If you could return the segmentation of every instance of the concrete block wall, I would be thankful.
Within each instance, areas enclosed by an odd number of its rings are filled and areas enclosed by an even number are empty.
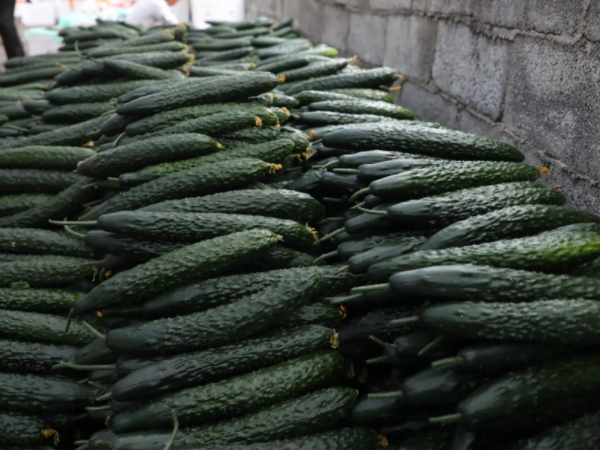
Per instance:
[[[413,110],[424,120],[437,121],[452,128],[484,135],[510,143],[524,152],[530,164],[548,167],[551,172],[542,180],[549,185],[559,185],[573,207],[600,214],[600,3],[586,0],[246,0],[247,16],[265,15],[275,19],[296,17],[296,27],[307,37],[337,47],[344,55],[357,55],[364,66],[390,66],[406,77],[402,89],[397,95],[397,102]]]

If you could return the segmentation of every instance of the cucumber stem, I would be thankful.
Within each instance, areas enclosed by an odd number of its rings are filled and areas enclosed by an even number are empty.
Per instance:
[[[376,291],[389,289],[389,284],[387,283],[382,283],[384,284],[379,284],[362,286],[354,288],[350,291],[353,293],[371,292]]]
[[[74,309],[72,307],[69,311],[65,327],[65,334],[68,333],[70,326],[71,325],[74,313]]]
[[[112,393],[110,392],[108,392],[96,398],[96,401],[104,401],[108,400],[112,398]]]
[[[448,425],[456,423],[460,421],[462,417],[462,414],[456,413],[458,414],[453,414],[449,415],[430,418],[429,417],[429,422],[433,424],[437,424]]]
[[[106,336],[101,333],[97,330],[91,325],[85,321],[82,320],[83,325],[87,327],[91,333],[95,335],[98,338],[105,340]]]
[[[360,298],[362,298],[362,294],[355,294],[357,295],[353,295],[342,297],[338,297],[328,298],[324,299],[327,300],[333,305],[341,305],[341,304],[351,302]]]
[[[372,335],[368,337],[370,338],[369,339],[375,343],[385,348],[388,348],[395,349],[395,346],[384,341],[380,339],[373,335]]]
[[[366,202],[362,202],[355,205],[350,208],[351,209],[357,209],[362,207],[365,206]]]
[[[345,272],[349,270],[349,266],[347,265],[345,266],[343,266],[339,268],[338,273],[340,273]],[[322,239],[321,240],[322,242]]]
[[[365,361],[367,365],[372,365],[381,364],[387,362],[387,358],[385,355],[376,358],[372,358]]]
[[[355,209],[357,209],[362,212],[368,214],[375,215],[379,215],[384,216],[388,214],[388,212],[386,211],[382,211],[366,209],[366,208],[359,207]]]
[[[63,226],[67,225],[68,226],[85,226],[83,227],[92,226],[90,227],[96,226],[97,222],[98,221],[61,221],[51,220],[50,218],[49,222],[50,224]]]
[[[334,168],[333,171],[334,173],[347,174],[357,174],[358,172],[358,170],[357,169],[345,168]]]
[[[351,202],[355,200],[359,197],[370,192],[370,188],[368,187],[355,192],[349,199]]]
[[[317,168],[320,169],[326,169],[330,167],[334,167],[338,165],[339,164],[339,160],[334,160],[336,161],[331,161],[328,163],[323,165],[313,166],[313,169]]]
[[[108,387],[97,382],[92,381],[88,381],[87,384],[91,386],[95,387],[102,390],[107,390]]]
[[[77,384],[85,384],[89,382],[89,378],[84,378],[86,379],[83,379],[77,382]]]
[[[100,411],[109,410],[111,409],[111,405],[102,405],[104,406],[90,407],[86,407],[86,410],[91,411]]]
[[[102,317],[119,317],[137,315],[137,316],[141,315],[142,311],[141,307],[129,307],[131,308],[113,309],[103,310],[99,311]]]
[[[63,227],[66,233],[76,238],[81,239],[85,239],[85,234],[79,233],[70,228],[69,226],[65,225]]]
[[[172,412],[173,424],[173,430],[171,435],[163,450],[170,450],[174,442],[179,428],[179,424],[175,410],[174,409],[170,412]]]
[[[345,231],[345,228],[343,227],[340,228],[324,236],[320,239],[320,243],[321,242],[328,240],[341,233]]]
[[[450,358],[441,359],[432,363],[431,366],[433,368],[439,367],[447,365],[458,365],[462,364],[463,360],[462,358],[458,357],[448,357]]]
[[[316,264],[327,259],[335,256],[338,254],[337,250],[321,255],[318,259],[317,257],[314,261],[315,265]]]
[[[336,203],[344,203],[344,200],[337,198],[327,197],[323,197],[322,200],[327,202]]]
[[[51,367],[55,370],[61,368],[69,368],[75,370],[89,371],[100,370],[116,370],[116,364],[94,365],[80,365],[64,361]]]
[[[437,337],[424,347],[418,352],[418,356],[422,356],[426,354],[439,345],[444,341],[444,336],[441,335]]]
[[[416,323],[420,320],[418,316],[410,316],[412,317],[408,317],[400,319],[396,319],[389,322],[389,325],[404,325]]]
[[[89,440],[78,440],[74,442],[74,445],[80,446],[81,445],[88,444],[89,442]]]
[[[383,399],[394,398],[399,399],[404,397],[404,393],[401,391],[389,391],[391,392],[379,393],[372,393],[367,395],[367,398],[372,399]]]

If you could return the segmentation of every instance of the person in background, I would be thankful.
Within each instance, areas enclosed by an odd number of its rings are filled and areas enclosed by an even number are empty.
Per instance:
[[[171,24],[175,25],[179,23],[179,21],[173,12],[169,7],[176,4],[179,0],[137,0],[126,16],[125,22],[137,26],[149,27],[159,22],[163,24]],[[7,0],[0,0],[1,3]]]
[[[24,49],[19,36],[15,23],[14,15],[16,0],[0,0],[0,34],[7,57],[7,58],[11,58],[25,55]]]

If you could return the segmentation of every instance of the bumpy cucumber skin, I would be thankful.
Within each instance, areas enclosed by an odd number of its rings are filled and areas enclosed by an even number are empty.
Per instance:
[[[359,167],[357,173],[358,178],[364,180],[376,180],[395,175],[408,171],[416,169],[425,168],[433,166],[444,167],[444,162],[437,159],[393,159],[393,160],[372,164],[366,164]]]
[[[420,247],[420,250],[430,250],[464,246],[531,235],[576,223],[600,221],[597,216],[561,206],[549,205],[520,205],[490,212],[484,215],[473,217],[449,226],[439,231]]]
[[[164,51],[182,51],[188,49],[184,43],[170,41],[172,42],[167,42],[148,45],[122,46],[108,46],[96,48],[86,52],[86,56],[93,58],[101,58],[108,57],[120,54],[137,53]]]
[[[93,251],[80,240],[66,234],[53,231],[37,229],[9,228],[0,228],[0,252],[28,254],[43,254],[71,256],[89,258],[93,258]]]
[[[24,412],[43,413],[56,413],[71,412],[91,405],[94,399],[98,394],[98,390],[71,380],[60,380],[55,378],[32,375],[11,374],[1,373],[0,378],[0,398],[4,407]]]
[[[43,442],[47,439],[42,432],[51,428],[46,421],[41,418],[31,415],[16,413],[10,413],[0,412],[0,443],[3,445],[20,445],[39,444]]]
[[[137,261],[146,261],[170,252],[185,246],[185,244],[171,243],[151,241],[138,239],[128,236],[105,232],[100,230],[91,230],[85,234],[85,242],[90,246],[111,255],[125,257],[133,259]]]
[[[103,230],[153,240],[168,240],[174,242],[187,242],[192,243],[250,229],[266,229],[282,237],[283,243],[289,245],[313,245],[317,243],[317,239],[312,230],[307,226],[291,220],[251,215],[215,213],[189,213],[155,212],[122,211],[115,213],[103,215],[98,219],[98,227]]]
[[[563,272],[591,260],[600,255],[600,237],[596,224],[589,224],[589,229],[585,229],[586,223],[564,227],[534,236],[494,242],[458,248],[424,251],[417,252],[377,263],[369,267],[367,274],[371,282],[386,282],[393,273],[438,265],[472,264],[526,270],[538,270],[546,272]]]
[[[60,147],[32,146],[5,150],[0,153],[0,167],[14,169],[31,169],[54,170],[74,170],[78,162],[96,154],[93,150],[80,147]]]
[[[125,353],[133,351],[139,354],[171,354],[183,351],[192,351],[230,343],[255,335],[278,323],[289,309],[309,301],[317,291],[321,277],[321,271],[316,268],[301,268],[296,270],[295,276],[285,282],[277,283],[254,295],[245,297],[232,303],[214,308],[210,310],[176,318],[160,319],[142,325],[111,330],[107,336],[107,345],[115,351]],[[189,335],[204,335],[203,341],[190,341]],[[160,336],[160,342],[154,339]]]
[[[73,257],[50,255],[37,256],[31,255],[29,258],[25,257],[16,261],[10,262],[0,263],[0,286],[9,286],[15,282],[26,282],[32,287],[59,287],[73,283],[92,276],[94,269],[94,262],[87,259]]]
[[[330,101],[345,101],[354,99],[352,96],[334,91],[307,90],[298,93],[293,96],[299,102],[301,106],[309,105],[313,103],[319,102]]]
[[[114,109],[114,105],[108,102],[96,102],[94,103],[82,103],[58,106],[47,111],[42,114],[42,118],[45,123],[71,124],[78,123],[88,120],[100,117],[105,113]]]
[[[540,175],[539,169],[525,164],[508,162],[450,162],[440,165],[434,165],[411,170],[370,182],[369,192],[377,197],[403,199],[412,199],[440,193],[472,187],[503,183],[523,181],[535,181]]]
[[[322,205],[310,195],[280,188],[279,190],[244,190],[224,192],[202,197],[198,197],[167,201],[141,208],[140,211],[159,212],[192,213],[231,213],[257,215],[314,223],[321,221],[325,216],[325,211]]]
[[[20,194],[15,195],[8,195],[0,197],[0,218],[14,214],[45,204],[53,196],[45,194]]]
[[[341,155],[339,159],[339,168],[354,168],[358,169],[362,165],[382,163],[388,161],[399,159],[435,159],[432,157],[415,154],[391,151],[375,150],[371,150],[369,151],[362,151],[355,153]]]
[[[333,92],[335,93],[339,93],[353,97],[362,99],[384,101],[390,103],[394,103],[394,93],[384,90],[372,89],[350,88],[345,89],[334,89]]]
[[[272,365],[309,353],[328,348],[333,334],[332,330],[315,324],[268,333],[239,343],[195,353],[163,358],[131,373],[110,388],[114,398],[120,401],[126,401],[150,398],[156,395],[214,382]]]
[[[589,409],[589,405],[600,399],[600,368],[598,356],[585,356],[551,362],[504,375],[480,387],[458,405],[457,410],[462,416],[462,422],[476,431],[483,430],[500,433],[509,427],[513,430],[522,430],[529,427],[560,422],[579,415]]]
[[[227,148],[231,148],[243,146],[250,144],[255,144],[264,143],[280,139],[286,139],[288,138],[280,135],[281,127],[271,126],[264,126],[262,127],[252,127],[233,132],[220,137],[219,141]]]
[[[363,274],[374,264],[393,258],[412,253],[418,249],[427,239],[424,237],[399,237],[382,245],[374,247],[364,252],[355,255],[349,258],[348,263],[350,272],[356,274]]]
[[[269,247],[277,243],[277,236],[266,230],[250,230],[205,241],[176,250],[125,272],[121,272],[102,283],[85,296],[77,301],[74,306],[75,312],[80,313],[105,307],[115,303],[138,302],[144,298],[166,291],[174,287],[204,276],[214,276],[227,270],[239,267],[257,257]]]
[[[327,90],[353,87],[376,88],[382,85],[390,84],[398,79],[398,75],[394,69],[384,67],[382,68],[372,69],[354,73],[332,75],[302,82],[286,92],[289,96],[307,90]]]
[[[8,310],[23,311],[46,313],[58,313],[68,311],[73,305],[76,300],[84,295],[83,293],[48,289],[24,289],[0,288],[0,308]]]
[[[79,175],[70,172],[27,169],[0,169],[0,194],[16,194],[57,193],[67,188],[81,179]]]
[[[124,132],[127,126],[135,121],[135,118],[127,116],[122,116],[118,114],[113,114],[103,123],[99,131],[104,135],[111,137],[116,136]],[[111,148],[113,143],[110,142]]]
[[[374,149],[389,150],[397,150],[450,159],[471,160],[507,161],[520,162],[524,160],[524,155],[512,146],[487,138],[452,130],[425,128],[419,126],[400,128],[395,124],[383,123],[367,124],[347,130],[330,133],[323,141],[326,146],[346,148],[356,150],[370,150]]]
[[[176,72],[171,72],[157,68],[143,65],[141,64],[129,61],[112,59],[103,61],[104,67],[111,73],[125,77],[137,79],[173,80],[175,80],[183,78],[183,74]]]
[[[600,306],[596,300],[540,300],[527,303],[483,303],[469,302],[438,305],[428,308],[422,312],[422,320],[429,326],[442,332],[470,338],[570,345],[582,346],[597,345],[600,341],[600,331],[597,325]]]
[[[106,345],[104,339],[96,338],[88,344],[77,351],[72,359],[68,360],[69,362],[73,361],[75,364],[84,365],[104,364],[111,363],[115,363],[116,357]]]
[[[134,187],[130,190],[122,192],[81,217],[82,220],[96,220],[100,215],[119,211],[136,209],[163,201],[210,194],[221,191],[239,188],[258,180],[266,175],[270,166],[266,163],[257,159],[249,158],[241,158],[235,160],[219,162],[205,165],[174,173],[161,179],[150,181],[141,186]]]
[[[25,342],[18,340],[6,340],[2,339],[0,342],[0,369],[2,372],[47,374],[52,373],[52,367],[57,364],[64,361],[73,361],[74,356],[78,349],[73,346],[62,345],[44,344],[32,342]]]
[[[167,163],[150,166],[136,172],[123,174],[119,178],[120,183],[127,185],[138,185],[177,172],[208,164],[227,161],[231,159],[246,158],[255,158],[266,162],[283,164],[292,153],[294,146],[293,142],[288,140],[277,140],[275,141],[236,148],[231,148],[227,147],[225,150],[205,156],[172,163]]]
[[[312,63],[305,67],[285,71],[278,73],[278,76],[284,76],[287,83],[290,82],[304,80],[311,78],[327,76],[328,75],[333,75],[347,66],[348,62],[344,59],[333,59],[329,61],[320,61]]]
[[[54,89],[47,93],[47,99],[52,103],[58,105],[86,102],[104,102],[128,93],[138,88],[146,86],[159,84],[160,80],[135,80],[131,81],[117,82],[87,86],[79,86],[67,88]]]
[[[338,257],[344,260],[348,259],[355,255],[363,253],[372,249],[393,242],[396,238],[409,237],[402,232],[397,233],[393,233],[381,235],[374,235],[358,240],[353,240],[344,242],[337,246]]]
[[[377,122],[395,120],[390,118],[371,114],[343,113],[324,111],[308,111],[300,114],[300,121],[314,127],[328,126],[331,125],[341,125],[357,123]]]
[[[283,325],[286,327],[290,327],[310,325],[319,325],[333,328],[337,328],[340,326],[343,319],[343,313],[340,309],[328,304],[323,303],[319,304],[306,305],[300,308],[289,316]]]
[[[77,169],[80,174],[95,177],[117,176],[123,173],[139,169],[149,165],[175,161],[194,157],[198,157],[219,151],[221,146],[210,137],[195,133],[164,136],[158,136],[114,148],[97,154],[78,164]]]
[[[409,110],[400,106],[391,104],[384,102],[371,100],[358,99],[354,100],[343,100],[327,101],[311,103],[309,106],[309,111],[326,111],[342,113],[357,114],[373,114],[400,120],[415,120],[417,116]]]

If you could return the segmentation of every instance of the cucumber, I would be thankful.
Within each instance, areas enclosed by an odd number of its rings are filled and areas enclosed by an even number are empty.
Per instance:
[[[247,47],[251,45],[251,38],[233,38],[231,39],[223,39],[204,41],[198,41],[193,43],[194,50],[199,51],[221,51],[234,49],[238,48]]]
[[[384,102],[373,100],[356,99],[354,100],[344,100],[324,101],[312,103],[308,106],[310,111],[326,111],[351,114],[369,114],[387,117],[400,120],[416,120],[416,115],[409,110],[400,106]]]
[[[159,319],[140,326],[111,330],[107,336],[107,345],[115,351],[123,353],[134,351],[138,354],[171,354],[186,351],[192,351],[235,342],[257,334],[280,322],[290,307],[298,306],[307,301],[315,294],[321,279],[321,270],[314,268],[295,269],[296,275],[286,283],[275,284],[254,295],[244,297],[232,303],[194,314],[166,319]],[[189,340],[189,335],[197,335],[201,333],[204,337],[201,341]],[[159,342],[155,337],[161,337]]]
[[[7,339],[50,344],[75,346],[80,347],[86,345],[94,339],[94,335],[87,328],[77,321],[72,321],[69,333],[65,333],[65,327],[67,320],[62,316],[29,312],[3,310],[0,320],[2,327],[0,331],[0,336]]]
[[[43,205],[53,197],[51,195],[43,194],[20,194],[15,195],[10,195],[0,196],[0,217],[8,216],[33,208]]]
[[[74,147],[31,146],[4,150],[0,154],[0,167],[14,169],[69,170],[74,170],[78,162],[87,158],[95,154],[90,148]]]
[[[600,438],[596,432],[600,424],[600,411],[596,410],[580,417],[548,429],[532,437],[521,440],[514,445],[509,445],[505,447],[509,450],[531,450],[554,449],[587,450],[597,449],[600,444]]]
[[[25,110],[22,104],[20,103],[12,106],[0,107],[0,115],[6,116],[11,121],[19,119],[29,118],[32,114]]]
[[[493,211],[484,215],[474,217],[458,222],[439,231],[420,247],[420,250],[432,250],[461,247],[483,243],[531,235],[572,224],[586,222],[595,222],[600,220],[597,216],[561,206],[551,205],[520,205]]]
[[[96,338],[85,346],[77,350],[73,358],[65,361],[72,361],[76,364],[81,365],[106,364],[115,362],[116,357],[106,345],[105,340],[101,338]]]
[[[534,236],[493,242],[453,249],[422,251],[394,258],[371,265],[366,273],[371,282],[386,282],[393,273],[439,265],[472,264],[526,270],[537,270],[545,272],[562,272],[593,259],[600,253],[600,235],[596,224],[578,224],[560,228]]]
[[[49,67],[34,69],[12,74],[10,72],[6,72],[0,75],[0,87],[4,88],[6,87],[23,84],[35,81],[50,79],[60,75],[65,69],[64,67],[59,66],[55,67]]]
[[[151,34],[115,43],[108,44],[91,51],[86,52],[86,56],[91,57],[99,57],[99,55],[94,54],[94,52],[120,48],[126,48],[141,47],[143,48],[150,45],[159,45],[165,43],[169,43],[175,40],[174,33],[170,30],[166,30],[164,31],[159,31],[151,33]]]
[[[111,59],[103,60],[103,65],[108,72],[118,76],[129,78],[147,80],[171,80],[184,78],[181,74],[137,63],[131,61]]]
[[[26,228],[36,228],[48,226],[48,219],[54,219],[61,220],[70,215],[76,211],[80,210],[81,206],[91,200],[94,195],[94,190],[92,186],[89,186],[91,179],[84,178],[56,195],[46,199],[39,203],[36,201],[34,205],[30,204],[30,208],[18,212],[11,216],[0,217],[0,227],[15,228],[19,227]]]
[[[469,338],[479,338],[497,340],[582,346],[595,345],[600,341],[600,330],[597,325],[597,315],[600,310],[598,302],[590,300],[541,300],[527,303],[491,303],[466,302],[432,306],[421,312],[421,319],[431,328],[442,332]]]
[[[355,175],[338,174],[326,171],[321,174],[321,182],[324,188],[329,189],[339,194],[348,196],[353,194],[353,193],[365,188],[368,184],[361,180]]]
[[[412,253],[418,250],[421,245],[428,239],[422,236],[400,236],[382,244],[352,256],[348,260],[348,266],[351,273],[358,274],[362,274],[366,273],[370,266],[380,262]]]
[[[302,106],[310,105],[310,104],[318,102],[333,101],[349,101],[355,99],[352,96],[338,92],[333,91],[319,90],[305,90],[294,95],[294,96],[300,104]]]
[[[121,54],[153,52],[172,51],[177,52],[187,50],[187,46],[185,44],[171,40],[170,42],[166,42],[148,45],[138,45],[124,46],[108,45],[92,49],[86,52],[86,56],[93,59],[108,57]]]
[[[263,143],[279,139],[281,128],[274,126],[269,127],[256,127],[248,128],[227,134],[220,138],[220,142],[226,147],[239,147],[243,145]]]
[[[305,112],[300,115],[300,121],[314,127],[322,127],[332,125],[341,125],[357,123],[378,122],[392,120],[396,120],[383,116],[368,114],[364,114],[344,113],[324,111],[308,111],[310,112]]]
[[[133,237],[110,233],[98,230],[91,230],[85,234],[85,242],[91,247],[103,252],[116,256],[131,258],[136,261],[147,261],[151,259],[176,250],[185,246],[185,244],[159,242],[137,239]]]
[[[26,282],[32,287],[57,287],[78,281],[92,275],[94,271],[94,266],[95,262],[86,259],[74,257],[49,255],[37,256],[32,255],[30,256],[22,256],[20,260],[4,263],[0,263],[0,286],[9,286],[15,282]]]
[[[37,134],[44,133],[58,129],[66,126],[68,125],[62,124],[51,124],[37,123],[39,124],[35,125],[29,129],[29,135],[33,135]]]
[[[118,194],[81,217],[82,220],[92,220],[97,218],[101,215],[113,212],[136,209],[163,201],[210,194],[221,191],[234,189],[243,187],[264,177],[271,168],[271,164],[252,158],[242,158],[198,166],[187,170],[183,170],[149,182]]]
[[[310,354],[247,374],[203,386],[189,388],[175,393],[165,395],[157,399],[144,404],[140,408],[115,416],[110,427],[118,433],[147,429],[169,428],[172,424],[171,409],[177,408],[179,423],[190,426],[252,412],[296,396],[301,395],[328,384],[338,382],[346,375],[347,367],[343,358],[339,353],[327,350]],[[249,385],[255,388],[248,389]]]
[[[130,173],[125,173],[119,177],[119,183],[125,186],[130,185],[135,186],[150,181],[178,172],[215,163],[226,162],[230,160],[242,158],[255,158],[267,162],[278,163],[282,163],[286,161],[292,153],[293,149],[293,142],[282,139],[274,141],[260,144],[248,145],[219,152],[210,155],[172,163],[165,163],[153,166],[149,166],[139,171]]]
[[[97,85],[83,86],[55,89],[51,90],[46,96],[47,100],[56,105],[60,105],[78,103],[106,102],[140,88],[147,88],[158,85],[163,82],[156,80],[131,80],[133,81],[110,82]]]
[[[30,169],[0,169],[0,194],[16,194],[57,193],[67,188],[82,178],[76,174],[68,172]]]
[[[523,181],[535,181],[540,175],[540,169],[522,163],[504,162],[472,161],[474,162],[449,162],[442,164],[417,168],[371,182],[368,188],[363,191],[384,198],[394,198],[407,200],[445,192],[486,185]]]
[[[311,80],[304,81],[288,91],[287,94],[291,95],[308,90],[327,90],[353,87],[357,88],[361,87],[366,88],[376,88],[382,85],[389,85],[398,79],[398,74],[394,69],[383,67],[358,72],[333,75],[318,78]]]
[[[134,237],[150,240],[167,240],[172,242],[191,243],[252,229],[266,229],[280,236],[284,244],[300,246],[316,245],[318,241],[316,234],[310,227],[298,223],[292,220],[252,215],[213,213],[140,212],[132,211],[123,211],[100,216],[97,225],[101,230],[128,235]]]
[[[48,437],[54,434],[54,430],[51,430],[51,426],[42,418],[30,415],[13,412],[10,413],[0,412],[0,442],[3,446],[16,446],[40,444],[46,440],[47,436],[43,432],[49,432]]]
[[[136,118],[127,116],[122,116],[117,114],[113,114],[101,125],[100,131],[103,135],[111,137],[118,135],[125,132],[127,126],[132,123],[136,121]],[[99,148],[98,151],[102,151]]]
[[[78,172],[87,176],[98,177],[117,176],[128,171],[139,169],[148,165],[181,160],[188,158],[198,157],[219,151],[222,146],[206,135],[189,133],[185,134],[152,137],[96,154],[77,165]]]
[[[95,40],[116,38],[121,39],[129,39],[133,37],[132,33],[121,31],[122,30],[117,31],[116,29],[98,29],[94,31],[85,30],[79,31],[72,31],[62,38],[65,44],[72,44],[76,42],[80,43],[89,40]]]
[[[196,55],[198,58],[198,64],[201,65],[207,62],[224,61],[228,61],[240,59],[252,54],[254,52],[254,48],[250,46],[236,48],[228,50],[214,52],[213,54],[208,54],[201,52],[197,52]]]
[[[85,294],[77,292],[45,289],[22,289],[0,288],[0,309],[13,310],[19,311],[56,313],[68,311],[73,305],[76,300]]]
[[[383,101],[389,103],[394,103],[394,97],[393,92],[385,90],[372,89],[350,88],[345,89],[335,89],[330,92],[332,92],[350,96],[353,97],[362,99]]]
[[[215,39],[229,39],[233,38],[250,36],[251,37],[269,34],[269,28],[263,27],[258,27],[254,28],[250,28],[245,30],[232,32],[223,32],[215,34]]]
[[[241,190],[218,193],[202,197],[196,197],[167,201],[141,208],[140,211],[156,212],[191,213],[229,213],[259,215],[303,222],[317,223],[324,219],[325,211],[323,207],[317,200],[306,194],[284,189],[276,189],[272,190]]]
[[[218,67],[209,67],[201,66],[203,67],[195,66],[186,66],[183,70],[189,72],[189,77],[193,77],[206,78],[218,76],[225,76],[238,75],[240,71],[228,69],[223,69]]]
[[[143,83],[140,79],[138,82],[142,86],[126,92],[120,95],[117,100],[118,104],[123,104],[139,98],[161,92],[169,87],[173,86],[173,82],[167,82],[159,80],[149,80]],[[194,78],[187,78],[176,82],[180,85],[199,82]]]
[[[39,116],[44,112],[54,107],[48,100],[29,100],[23,102],[23,108],[28,112],[33,115]]]
[[[74,346],[45,344],[1,339],[0,342],[0,371],[5,372],[18,373],[47,374],[51,373],[52,367],[64,361],[72,361],[78,349]]]
[[[438,226],[447,225],[492,211],[519,205],[562,205],[566,201],[564,195],[557,190],[548,189],[539,183],[523,182],[515,182],[464,189],[435,196],[403,202],[387,208],[387,217],[391,221],[413,225],[434,224]]]
[[[299,102],[293,97],[287,96],[280,92],[272,94],[274,95],[273,102],[273,106],[290,109],[298,106]]]
[[[509,161],[520,162],[524,160],[524,155],[512,146],[491,139],[462,132],[445,129],[414,126],[410,127],[387,123],[364,124],[342,132],[338,131],[330,133],[323,142],[326,146],[346,148],[359,151],[376,149],[387,150],[397,150],[449,159],[468,160]]]
[[[152,358],[137,358],[132,356],[125,355],[118,357],[116,364],[116,371],[123,379],[125,375],[128,375],[136,371],[141,370],[149,366],[162,361],[167,358],[158,357]],[[122,401],[127,401],[124,396]],[[134,397],[131,397],[131,400],[134,400]],[[122,398],[117,396],[116,399]]]
[[[357,391],[345,388],[330,388],[304,395],[300,397],[282,402],[259,411],[218,423],[201,427],[191,428],[177,434],[174,443],[174,448],[212,444],[249,443],[291,438],[329,430],[338,423],[349,417],[357,397]],[[114,450],[160,450],[169,440],[170,432],[141,432],[116,435],[109,431],[101,431],[90,437],[90,449],[100,450],[105,442],[109,442]]]
[[[171,252],[125,272],[121,272],[101,284],[75,303],[74,310],[78,314],[99,309],[118,303],[129,303],[138,302],[144,298],[166,291],[178,285],[207,276],[214,276],[224,271],[238,267],[253,260],[269,247],[277,242],[277,236],[265,230],[250,230],[205,241]]]
[[[305,67],[282,71],[283,72],[278,72],[278,76],[284,76],[286,82],[298,81],[335,74],[347,66],[348,60],[339,58],[341,59],[330,59],[326,61],[319,61],[311,63]]]
[[[436,166],[440,168],[445,166],[444,161],[437,159],[432,159],[418,158],[416,159],[409,158],[405,159],[395,159],[373,164],[366,164],[362,165],[356,170],[356,174],[359,179],[372,181],[391,176],[415,169],[426,168]],[[339,171],[343,173],[351,172],[354,169],[334,169],[334,172]]]
[[[117,109],[118,113],[123,115],[144,116],[151,115],[162,111],[201,104],[244,100],[248,97],[270,91],[278,85],[279,81],[273,74],[256,72],[251,74],[245,74],[207,80],[201,84],[186,84],[180,87],[176,85],[161,92],[123,104]]]
[[[419,434],[406,439],[397,450],[446,450],[451,440],[451,436],[449,431],[445,429],[435,429]]]
[[[352,412],[350,418],[350,422],[354,425],[379,427],[383,424],[397,421],[399,416],[406,410],[406,402],[395,398],[372,398],[364,397],[358,401]]]
[[[324,304],[315,304],[311,305],[305,305],[288,317],[285,326],[290,327],[312,325],[317,325],[326,326],[332,328],[336,328],[340,326],[343,319],[343,313],[340,309],[330,305]]]
[[[428,156],[424,156],[416,154],[378,150],[372,150],[370,151],[364,151],[352,154],[342,154],[339,159],[339,163],[338,167],[343,168],[353,168],[357,169],[361,166],[387,162],[390,161],[408,159],[422,159],[429,160],[434,158]]]
[[[102,116],[105,113],[114,110],[114,105],[108,102],[98,102],[96,103],[83,103],[62,105],[53,108],[43,113],[42,118],[45,123],[49,123],[70,124],[79,123]]]
[[[111,391],[113,398],[122,401],[127,401],[150,398],[156,395],[214,382],[272,365],[312,352],[329,347],[332,334],[332,330],[316,325],[307,325],[301,327],[272,332],[262,336],[244,341],[240,343],[199,352],[168,357],[132,372],[112,386]]]
[[[263,62],[258,63],[255,70],[258,71],[278,73],[308,66],[311,62],[328,60],[329,58],[318,56],[300,55],[298,56],[290,56],[282,58],[280,57],[271,58]]]
[[[347,260],[353,256],[386,244],[393,241],[397,238],[402,237],[406,237],[402,231],[397,233],[393,233],[382,235],[375,235],[367,237],[363,239],[346,241],[340,244],[337,248],[337,256],[343,260]]]
[[[280,128],[279,138],[283,139],[287,139],[294,142],[294,153],[305,153],[310,147],[310,142],[306,135],[299,130],[289,127],[285,126]]]
[[[82,242],[81,240],[59,232],[37,229],[7,228],[0,228],[0,252],[30,254],[40,254],[72,256],[87,258],[93,258],[93,251]]]
[[[63,58],[67,57],[71,58],[80,56],[75,52],[64,52],[60,53],[52,53],[36,55],[29,56],[15,57],[10,59],[6,61],[4,65],[7,70],[14,68],[40,63],[42,61],[51,61],[65,59]]]

